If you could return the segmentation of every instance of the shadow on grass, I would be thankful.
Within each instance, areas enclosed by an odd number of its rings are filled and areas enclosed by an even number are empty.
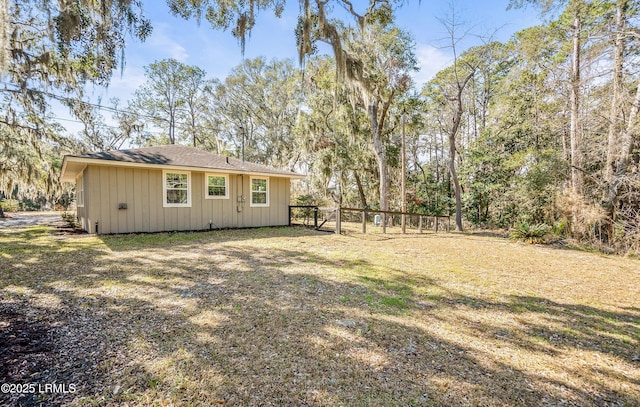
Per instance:
[[[217,229],[209,231],[179,232],[168,232],[110,235],[100,235],[99,239],[112,251],[127,251],[139,248],[166,247],[168,245],[174,245],[178,248],[186,248],[203,243],[226,243],[260,239],[287,238],[318,238],[326,234],[306,228],[293,226],[291,227],[277,227],[234,229]]]
[[[365,259],[341,258],[324,254],[317,246],[306,248],[303,241],[329,237],[304,230],[270,229],[224,233],[109,236],[78,243],[73,240],[46,240],[47,234],[33,231],[15,240],[0,238],[9,257],[0,257],[0,265],[13,271],[0,275],[0,308],[6,316],[1,333],[20,328],[25,320],[45,321],[50,343],[48,373],[41,364],[25,368],[23,378],[34,373],[40,382],[63,381],[80,385],[77,394],[29,396],[0,400],[4,404],[24,405],[80,403],[106,405],[208,404],[224,402],[230,405],[596,405],[633,405],[639,397],[636,355],[639,339],[638,308],[616,313],[589,306],[561,304],[537,296],[509,296],[497,301],[446,290],[437,280],[395,269],[382,267]],[[529,352],[533,361],[544,364],[543,357],[567,357],[567,351],[591,352],[621,360],[611,369],[600,368],[598,381],[568,368],[565,377],[507,362],[493,351],[501,347]],[[258,238],[298,239],[284,247],[267,247],[249,244],[254,232]],[[440,323],[463,323],[466,331],[451,339],[436,326]],[[500,312],[520,322],[506,327],[488,317]],[[616,371],[616,367],[633,365],[632,376]],[[628,386],[612,387],[606,379]],[[335,269],[346,276],[337,280]],[[431,288],[439,294],[423,294]]]

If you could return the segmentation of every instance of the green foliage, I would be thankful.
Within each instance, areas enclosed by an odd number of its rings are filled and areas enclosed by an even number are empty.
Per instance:
[[[318,205],[320,204],[320,200],[316,197],[312,195],[306,194],[295,196],[292,201],[294,206],[295,205]]]
[[[407,211],[413,213],[421,213],[433,215],[448,215],[455,202],[450,195],[448,177],[448,173],[440,174],[441,178],[437,180],[434,176],[435,172],[435,163],[431,163],[423,166],[421,173],[409,172],[408,177],[408,185],[414,186],[407,196]]]
[[[405,299],[396,297],[388,297],[384,296],[380,298],[380,304],[384,306],[401,309],[407,308],[407,302]]]
[[[231,28],[232,35],[240,41],[241,48],[243,53],[246,39],[255,25],[256,19],[260,11],[272,9],[275,15],[279,17],[284,9],[284,1],[280,0],[260,0],[238,1],[221,1],[217,0],[209,1],[199,1],[167,0],[170,11],[175,15],[186,19],[190,18],[194,18],[199,22],[203,16],[211,25],[215,29],[221,29],[226,30]]]
[[[538,224],[553,225],[553,235],[600,236],[601,215],[584,215],[597,206],[611,184],[603,157],[620,155],[621,135],[613,133],[608,151],[603,140],[613,118],[608,116],[613,84],[610,78],[613,40],[621,32],[637,31],[638,8],[627,2],[601,2],[545,0],[513,0],[510,6],[538,5],[551,21],[517,32],[507,44],[492,42],[456,53],[456,62],[438,72],[419,94],[412,94],[411,73],[417,66],[414,38],[394,24],[394,0],[371,1],[357,4],[343,1],[302,2],[296,36],[304,72],[289,61],[245,60],[222,82],[206,80],[203,69],[168,59],[146,66],[147,83],[139,90],[128,114],[117,115],[120,130],[111,132],[97,110],[82,102],[87,84],[105,85],[121,63],[127,34],[144,39],[152,30],[139,1],[61,2],[11,1],[0,22],[7,22],[8,30],[0,30],[0,41],[7,44],[0,58],[9,82],[1,93],[0,138],[0,194],[37,206],[53,202],[68,204],[70,191],[60,187],[57,178],[63,153],[119,147],[136,136],[138,144],[188,143],[224,154],[244,155],[247,160],[290,169],[305,169],[309,175],[298,202],[329,202],[354,206],[400,209],[400,115],[408,112],[408,211],[443,215],[462,205],[467,220],[478,226],[524,229],[535,237]],[[184,18],[205,18],[214,28],[229,29],[242,43],[261,13],[270,10],[279,16],[285,4],[279,0],[266,0],[189,2],[169,0],[170,11]],[[584,74],[580,81],[580,146],[572,156],[581,155],[580,173],[585,185],[573,204],[558,202],[571,185],[570,105],[572,48],[569,39],[578,17]],[[609,243],[617,244],[638,235],[637,156],[619,188],[620,197],[610,217]],[[634,129],[632,97],[636,86],[637,39],[628,37],[623,55],[620,112]],[[51,98],[60,99],[85,126],[81,141],[71,140],[49,111]],[[623,7],[627,17],[627,31],[614,28],[615,7]],[[333,58],[315,56],[318,41],[331,45]],[[158,137],[144,132],[144,120],[167,129]],[[456,43],[456,25],[451,22],[452,45]],[[634,132],[627,132],[632,146],[638,139]]]
[[[521,222],[516,224],[514,228],[510,233],[510,237],[515,240],[524,241],[528,243],[535,244],[545,243],[550,230],[550,226],[543,224],[530,224],[527,222]]]
[[[66,226],[74,229],[79,227],[80,225],[78,221],[78,219],[76,215],[70,212],[63,212],[61,215],[62,221],[65,222]]]
[[[206,72],[198,67],[184,64],[171,58],[154,62],[145,67],[146,82],[135,92],[135,98],[130,104],[130,109],[148,119],[157,127],[163,129],[165,138],[145,140],[146,145],[164,144],[162,140],[174,144],[179,141],[197,145],[198,138],[203,132],[201,125],[205,111],[204,107],[205,103],[204,94],[207,83],[205,79]]]
[[[298,219],[303,219],[304,224],[307,225],[311,224],[314,214],[314,208],[292,208],[292,214],[293,218]],[[317,197],[312,195],[307,195],[303,194],[295,197],[292,201],[292,205],[308,206],[315,205],[320,205],[322,200]]]
[[[142,4],[140,0],[126,1],[119,0],[60,2],[28,0],[2,2],[0,6],[0,69],[5,83],[0,91],[0,192],[12,193],[19,186],[16,199],[44,197],[51,203],[62,192],[57,177],[58,170],[54,158],[68,152],[78,152],[80,143],[66,133],[51,112],[51,101],[55,100],[70,108],[74,114],[79,114],[78,103],[83,100],[89,84],[106,85],[116,69],[123,68],[123,50],[130,37],[145,38],[151,33],[150,21],[142,15]]]
[[[344,85],[336,81],[334,59],[326,57],[318,57],[308,61],[305,71],[306,85],[304,97],[307,108],[300,111],[295,129],[296,137],[299,141],[304,160],[309,166],[308,176],[306,181],[318,196],[358,207],[370,205],[376,198],[377,165],[370,147],[369,124],[366,116],[363,111],[355,108],[349,101],[348,91]],[[362,196],[358,187],[358,181],[362,187]],[[340,188],[335,188],[339,182]]]
[[[12,212],[16,212],[20,210],[20,203],[18,200],[12,199],[3,199],[1,200],[0,201],[0,207],[1,207],[3,211]]]
[[[551,231],[554,237],[558,237],[558,238],[566,236],[568,232],[568,225],[566,221],[556,221],[552,226],[552,227]]]
[[[301,158],[304,140],[296,137],[296,122],[300,114],[300,107],[303,102],[303,90],[301,86],[302,72],[296,68],[291,60],[267,60],[263,58],[246,59],[233,69],[230,75],[222,82],[213,87],[207,107],[210,116],[216,118],[206,127],[217,129],[215,137],[224,141],[234,155],[241,157],[242,147],[244,141],[244,153],[247,160],[277,167],[293,169]]]

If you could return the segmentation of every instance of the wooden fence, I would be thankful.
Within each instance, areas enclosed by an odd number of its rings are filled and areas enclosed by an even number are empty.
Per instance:
[[[404,219],[401,223],[402,227],[402,233],[406,233],[406,217],[417,217],[418,221],[418,232],[421,233],[423,228],[423,219],[428,218],[433,218],[434,222],[434,229],[437,234],[439,227],[439,219],[446,219],[446,231],[448,232],[450,228],[450,216],[446,215],[424,214],[395,211],[385,211],[369,209],[355,208],[337,208],[335,233],[340,234],[342,230],[341,226],[342,216],[343,212],[359,212],[361,215],[362,229],[362,233],[366,233],[367,214],[378,214],[382,215],[380,219],[383,233],[386,233],[387,223],[387,215],[399,215]]]

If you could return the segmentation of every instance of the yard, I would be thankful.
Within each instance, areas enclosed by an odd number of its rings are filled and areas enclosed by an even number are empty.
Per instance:
[[[640,261],[548,246],[530,246],[483,234],[336,235],[295,228],[279,228],[185,233],[111,236],[63,235],[50,226],[0,231],[0,382],[74,385],[76,392],[16,395],[0,394],[0,405],[133,405],[180,406],[184,405],[453,406],[640,406]]]

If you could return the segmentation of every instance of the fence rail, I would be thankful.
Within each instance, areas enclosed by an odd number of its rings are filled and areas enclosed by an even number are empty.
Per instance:
[[[318,215],[319,207],[315,205],[290,205],[288,215],[289,213],[289,220],[288,225],[291,226],[292,222],[292,209],[313,209],[314,227],[316,229],[318,229]]]
[[[288,223],[290,227],[294,218],[292,209],[303,209],[302,217],[304,220],[303,224],[307,227],[309,218],[313,213],[313,226],[315,230],[332,232],[332,230],[323,230],[322,228],[324,224],[336,216],[337,208],[322,208],[316,205],[289,205],[289,221]],[[321,212],[323,214],[322,219],[322,223],[319,224],[319,215]]]
[[[450,216],[446,215],[425,214],[397,211],[386,211],[370,209],[356,208],[338,208],[338,213],[336,217],[336,233],[341,233],[341,218],[343,212],[357,212],[361,213],[362,219],[362,233],[366,233],[366,222],[367,214],[371,213],[384,215],[381,220],[383,231],[383,233],[386,233],[387,222],[386,219],[386,215],[399,215],[403,217],[409,216],[418,218],[418,230],[420,234],[422,232],[423,220],[425,218],[434,218],[434,229],[436,233],[438,232],[440,219],[446,219],[446,230],[449,231],[450,227]],[[406,231],[403,227],[402,233],[406,233]],[[406,224],[406,221],[401,223]]]
[[[329,209],[329,217],[324,214],[321,225],[319,222],[319,212],[327,212],[327,208],[321,208],[315,205],[289,205],[289,225],[292,225],[293,213],[292,209],[299,209],[308,210],[303,212],[303,217],[306,225],[310,217],[313,216],[313,226],[315,230],[320,230],[324,224],[335,216],[335,233],[340,234],[342,231],[342,221],[344,212],[352,212],[359,213],[361,217],[362,233],[366,233],[367,223],[367,214],[381,214],[380,225],[384,234],[386,233],[387,223],[387,215],[390,215],[390,220],[395,214],[404,217],[417,218],[417,223],[418,233],[422,233],[424,222],[422,220],[432,218],[434,231],[439,232],[440,219],[446,219],[446,231],[448,232],[450,228],[450,216],[446,215],[442,215],[418,213],[395,211],[386,211],[371,209],[341,207]],[[406,229],[403,226],[402,233],[406,233]],[[401,223],[406,226],[406,221]]]

